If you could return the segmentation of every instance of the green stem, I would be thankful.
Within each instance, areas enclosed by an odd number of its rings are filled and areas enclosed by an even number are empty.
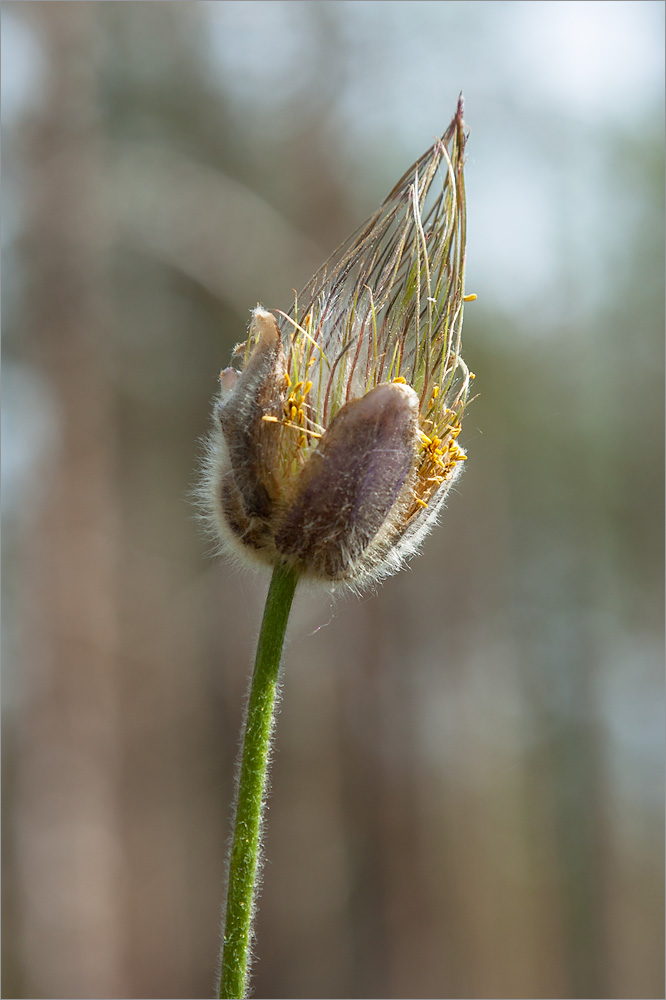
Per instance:
[[[250,961],[250,950],[261,849],[261,827],[266,795],[267,772],[278,687],[278,679],[285,632],[298,577],[294,569],[279,563],[274,570],[266,602],[260,633],[245,723],[242,754],[238,783],[233,840],[230,854],[226,911],[222,949],[220,998],[245,998]]]

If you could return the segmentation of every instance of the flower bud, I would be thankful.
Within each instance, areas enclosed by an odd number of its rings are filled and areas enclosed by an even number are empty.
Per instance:
[[[464,298],[465,214],[463,155],[466,138],[461,103],[446,134],[412,166],[373,217],[324,264],[296,299],[290,312],[273,314],[258,306],[253,313],[240,372],[230,367],[222,372],[203,490],[207,517],[226,546],[271,565],[284,559],[306,578],[358,588],[394,571],[413,553],[434,522],[466,456],[457,443],[471,378],[460,354]]]

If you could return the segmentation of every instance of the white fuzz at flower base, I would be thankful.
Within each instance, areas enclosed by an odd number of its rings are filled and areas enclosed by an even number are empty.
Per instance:
[[[431,529],[466,456],[457,442],[472,377],[460,355],[464,294],[465,228],[463,157],[466,136],[461,101],[446,134],[411,167],[372,218],[326,262],[295,301],[289,314],[254,309],[247,342],[236,350],[244,359],[242,372],[229,367],[221,373],[204,488],[207,517],[227,547],[271,565],[284,560],[306,578],[359,588],[398,569]]]

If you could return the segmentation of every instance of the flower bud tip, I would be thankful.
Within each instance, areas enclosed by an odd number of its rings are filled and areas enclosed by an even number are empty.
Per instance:
[[[252,311],[251,334],[256,337],[257,344],[266,347],[272,346],[280,337],[275,318],[272,313],[266,310],[259,303],[256,308]]]

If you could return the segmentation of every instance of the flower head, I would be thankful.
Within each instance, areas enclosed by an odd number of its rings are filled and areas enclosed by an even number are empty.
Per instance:
[[[221,538],[233,548],[271,564],[284,559],[306,577],[358,587],[396,571],[432,527],[466,456],[457,443],[472,377],[461,357],[465,258],[465,205],[463,158],[466,136],[461,101],[446,133],[406,173],[374,215],[318,270],[287,313],[254,309],[247,341],[235,351],[243,358],[242,372],[230,367],[221,372],[205,487],[207,511]]]

